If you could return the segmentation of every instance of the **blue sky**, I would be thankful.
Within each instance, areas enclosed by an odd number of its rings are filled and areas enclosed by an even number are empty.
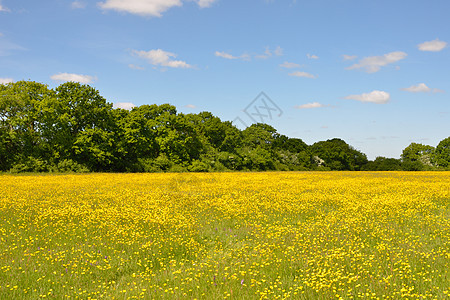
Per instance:
[[[450,1],[446,0],[372,0],[254,0],[250,1],[218,0],[0,0],[0,83],[22,80],[38,81],[54,87],[65,81],[78,81],[96,87],[104,97],[118,107],[130,107],[134,105],[171,103],[176,106],[179,112],[190,113],[209,111],[223,120],[233,121],[242,128],[261,118],[286,135],[303,139],[308,144],[336,137],[341,138],[373,159],[377,156],[400,157],[401,151],[413,141],[434,146],[450,135]],[[256,98],[263,91],[270,99]]]

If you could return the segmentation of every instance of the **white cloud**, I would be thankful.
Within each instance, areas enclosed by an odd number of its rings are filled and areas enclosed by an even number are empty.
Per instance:
[[[260,59],[267,59],[271,57],[272,55],[272,53],[268,47],[267,47],[264,53],[265,54],[261,54],[255,55],[255,58]]]
[[[215,52],[215,56],[220,57],[227,59],[233,60],[234,59],[240,59],[245,61],[249,61],[253,58],[258,59],[268,59],[272,57],[273,56],[282,56],[283,54],[283,49],[279,46],[278,46],[273,50],[272,50],[268,47],[266,47],[264,53],[262,54],[254,54],[250,55],[246,53],[243,54],[239,56],[235,56],[229,53],[221,51],[217,51]]]
[[[264,54],[261,54],[255,55],[255,58],[260,59],[267,59],[273,56],[273,55],[278,56],[282,56],[283,54],[283,49],[279,46],[278,46],[274,49],[276,50],[271,51],[269,47],[266,47]]]
[[[132,108],[136,107],[136,105],[130,102],[118,102],[120,103],[115,103],[113,104],[113,108],[119,108],[127,110],[131,110]]]
[[[386,92],[382,91],[375,90],[369,93],[365,93],[360,95],[350,95],[344,98],[347,99],[354,100],[362,102],[367,102],[380,104],[384,104],[390,101],[390,94]]]
[[[274,54],[277,56],[282,56],[283,54],[283,50],[280,46],[276,46],[278,47],[274,50]]]
[[[278,65],[283,68],[289,68],[287,69],[294,68],[299,68],[302,66],[300,65],[295,63],[289,62],[285,61],[287,62],[283,62],[285,63]]]
[[[358,57],[355,55],[342,55],[343,59],[349,61],[356,59]]]
[[[0,84],[5,84],[12,83],[13,81],[13,79],[11,78],[0,78]]]
[[[197,2],[200,8],[205,8],[210,7],[213,3],[217,1],[218,0],[198,0]]]
[[[322,104],[317,102],[312,102],[314,103],[309,103],[301,105],[295,106],[295,108],[300,109],[304,109],[319,108],[324,107],[326,106]]]
[[[195,109],[196,107],[196,106],[192,104],[187,104],[189,105],[185,105],[186,108]]]
[[[308,59],[318,59],[320,58],[316,55],[307,54]]]
[[[432,89],[428,87],[425,83],[419,83],[418,85],[414,86],[414,85],[410,87],[406,88],[402,88],[401,90],[415,93],[424,92],[431,92],[436,93],[443,92],[443,90],[437,89],[436,88]]]
[[[4,35],[4,34],[0,32],[0,37],[3,37]]]
[[[412,93],[425,92],[430,92],[431,90],[426,84],[422,83],[420,83],[420,84],[406,88],[402,88],[403,91],[414,92]]]
[[[106,10],[110,10],[110,9],[123,12],[127,12],[133,14],[144,16],[150,16],[161,17],[163,12],[168,10],[173,7],[182,6],[181,0],[107,0],[104,2],[99,2],[98,4],[101,9]]]
[[[74,9],[84,9],[86,7],[86,3],[85,3],[81,1],[75,1],[71,3],[71,8]]]
[[[130,64],[127,66],[132,69],[139,70],[145,70],[145,68],[138,65]]]
[[[289,76],[300,77],[312,78],[316,78],[316,76],[309,73],[300,71],[295,71],[297,72],[293,72],[289,74]]]
[[[61,73],[53,75],[50,78],[55,81],[70,82],[70,81],[77,82],[84,84],[87,84],[92,83],[97,80],[97,78],[92,76],[86,75],[77,74],[65,73]]]
[[[132,53],[142,58],[147,60],[151,64],[157,66],[169,67],[174,68],[192,68],[192,66],[183,61],[179,60],[174,60],[171,58],[176,58],[177,56],[176,54],[164,51],[160,49],[145,51],[141,51],[133,50]]]
[[[438,52],[446,48],[447,44],[447,43],[438,39],[435,39],[435,40],[422,43],[418,45],[418,49],[422,51],[425,51]]]
[[[0,11],[9,12],[10,12],[10,10],[1,4],[1,0],[0,1]]]
[[[394,63],[406,58],[407,54],[405,52],[397,51],[398,52],[393,52],[386,54],[382,56],[377,56],[367,57],[360,60],[359,63],[353,65],[347,68],[348,70],[357,69],[364,69],[368,73],[374,73],[379,71],[381,67]]]
[[[216,51],[215,54],[215,56],[220,57],[227,59],[231,59],[230,60],[234,59],[238,59],[240,57],[236,57],[230,54],[229,53]]]

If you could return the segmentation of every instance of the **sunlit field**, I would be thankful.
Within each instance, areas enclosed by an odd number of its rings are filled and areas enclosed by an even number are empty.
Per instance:
[[[450,241],[450,172],[388,172],[370,173],[348,172],[306,173],[108,174],[25,176],[0,175],[0,299],[74,298],[91,299],[398,299],[449,299]]]

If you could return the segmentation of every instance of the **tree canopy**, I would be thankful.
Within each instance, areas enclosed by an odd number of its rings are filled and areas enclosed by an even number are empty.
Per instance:
[[[53,89],[43,84],[31,81],[0,84],[0,171],[23,172],[43,172],[47,171],[66,172],[126,172],[205,171],[319,170],[416,170],[446,168],[450,167],[450,137],[443,140],[435,147],[413,143],[404,149],[401,159],[379,157],[372,162],[362,153],[338,138],[317,142],[310,146],[298,138],[291,138],[281,134],[273,127],[267,124],[258,123],[241,130],[228,121],[223,121],[209,112],[194,114],[178,113],[176,107],[169,104],[155,105],[142,105],[131,110],[116,109],[93,87],[72,82],[67,82]]]

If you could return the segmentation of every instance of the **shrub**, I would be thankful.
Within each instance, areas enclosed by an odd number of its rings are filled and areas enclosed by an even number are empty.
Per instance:
[[[65,159],[61,161],[53,168],[53,171],[65,173],[69,172],[82,173],[86,173],[91,171],[85,165],[77,163],[71,159]]]
[[[26,157],[28,158],[24,159],[18,163],[13,165],[13,166],[10,170],[11,173],[15,173],[34,172],[45,172],[49,170],[49,165],[46,161],[32,157]]]

